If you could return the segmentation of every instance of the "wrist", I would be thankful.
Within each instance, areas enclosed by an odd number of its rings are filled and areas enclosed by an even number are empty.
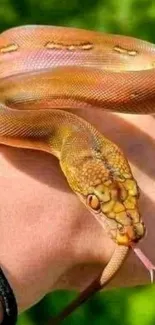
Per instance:
[[[13,291],[2,269],[0,269],[0,324],[3,325],[15,325],[17,321],[17,318],[18,312],[16,299]]]

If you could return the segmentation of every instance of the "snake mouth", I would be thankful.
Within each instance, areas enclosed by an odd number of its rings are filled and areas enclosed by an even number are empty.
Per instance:
[[[118,245],[131,246],[132,243],[136,243],[143,238],[146,232],[146,229],[144,224],[141,218],[138,222],[133,219],[132,216],[125,212],[127,217],[127,219],[125,219],[125,224],[119,223],[121,222],[116,221],[116,219],[109,218],[106,214],[104,215],[101,211],[98,213],[93,211],[93,214],[103,227],[104,229],[109,235]]]
[[[122,227],[118,227],[116,233],[115,237],[115,241],[118,245],[122,245],[129,246],[132,244],[130,243],[137,243],[140,239],[144,237],[146,230],[144,223],[142,221],[137,223]]]

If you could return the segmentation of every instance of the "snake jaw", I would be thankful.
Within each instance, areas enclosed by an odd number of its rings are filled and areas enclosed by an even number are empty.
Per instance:
[[[122,228],[122,230],[117,231],[117,234],[115,240],[117,244],[121,245],[130,246],[132,242],[133,243],[136,243],[144,236],[145,232],[145,226],[143,222],[141,220],[140,222],[136,224],[132,224],[129,226],[125,226],[127,227]]]

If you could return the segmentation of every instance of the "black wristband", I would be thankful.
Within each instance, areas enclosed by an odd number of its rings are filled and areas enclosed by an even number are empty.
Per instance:
[[[0,301],[2,305],[3,309],[3,320],[0,324],[1,325],[15,325],[17,321],[17,317],[18,313],[17,304],[13,291],[4,274],[1,268],[0,269]]]

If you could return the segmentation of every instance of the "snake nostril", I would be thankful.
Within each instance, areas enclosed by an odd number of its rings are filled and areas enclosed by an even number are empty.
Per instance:
[[[118,229],[120,233],[120,234],[124,235],[125,234],[125,230],[123,226],[124,225],[118,224]]]

